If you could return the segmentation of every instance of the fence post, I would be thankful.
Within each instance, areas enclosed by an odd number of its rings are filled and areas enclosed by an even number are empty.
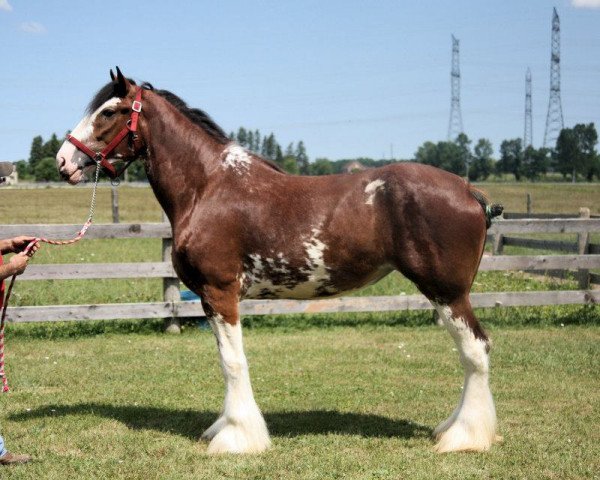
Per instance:
[[[528,215],[531,215],[532,211],[532,204],[531,197],[530,193],[527,193],[526,196],[526,211]]]
[[[578,255],[584,255],[589,253],[589,249],[590,235],[589,231],[585,231],[578,234]],[[578,284],[580,289],[589,289],[590,285],[590,273],[588,269],[579,269],[577,273],[578,280]],[[579,211],[579,217],[583,219],[590,219],[590,209],[585,207],[581,207]]]
[[[165,302],[176,302],[180,301],[180,283],[178,278],[163,278],[163,297]],[[167,333],[178,334],[181,332],[181,327],[178,319],[174,315],[170,318],[165,319],[165,330]],[[162,238],[162,260],[165,262],[171,262],[172,246],[173,243],[172,238]],[[163,220],[167,221],[165,214],[163,212]]]
[[[492,254],[495,255],[502,255],[503,251],[504,243],[504,237],[503,235],[499,233],[495,233],[493,236],[492,250]]]
[[[111,189],[111,193],[112,213],[113,223],[119,223],[119,206],[118,193],[117,186],[113,185]]]

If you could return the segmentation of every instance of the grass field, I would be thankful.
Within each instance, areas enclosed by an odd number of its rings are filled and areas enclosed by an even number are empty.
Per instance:
[[[10,370],[13,392],[0,398],[2,430],[14,451],[27,452],[35,456],[33,464],[0,470],[2,479],[179,479],[194,478],[269,479],[512,478],[584,479],[597,478],[600,466],[599,430],[600,330],[597,326],[553,328],[492,329],[492,388],[496,399],[500,431],[506,441],[484,454],[433,454],[430,436],[433,427],[453,410],[460,394],[463,376],[450,337],[438,327],[381,327],[313,328],[295,332],[274,328],[249,329],[246,333],[246,344],[257,401],[262,408],[273,437],[273,448],[262,455],[208,457],[198,435],[217,417],[222,401],[222,381],[212,334],[194,328],[177,337],[150,333],[85,336],[67,340],[19,339],[9,342]]]
[[[208,457],[198,435],[216,418],[222,403],[223,388],[213,336],[193,323],[186,324],[182,336],[162,336],[160,320],[9,325],[7,336],[8,371],[13,392],[0,397],[0,430],[13,451],[33,454],[36,461],[28,465],[0,470],[1,479],[154,479],[217,478],[248,479],[529,478],[600,478],[600,389],[600,309],[596,307],[562,306],[558,307],[485,309],[476,312],[492,336],[492,389],[496,399],[500,432],[506,440],[487,453],[436,455],[431,451],[430,431],[454,409],[460,394],[462,374],[453,343],[445,331],[433,326],[431,312],[406,312],[248,317],[244,320],[246,343],[255,393],[273,435],[273,449],[259,456]],[[16,283],[13,305],[31,305],[155,301],[161,299],[161,280],[21,281]],[[90,192],[89,188],[52,188],[30,190],[0,189],[2,223],[81,223],[86,219]],[[600,214],[600,189],[597,185],[487,184],[482,188],[511,211],[525,211],[525,192],[531,192],[535,211],[574,213],[583,205]],[[159,240],[86,240],[72,247],[44,247],[32,261],[59,263],[158,261],[161,257]],[[576,289],[574,280],[551,280],[513,272],[480,272],[473,291]],[[121,222],[159,222],[162,216],[149,188],[119,187]],[[416,293],[414,286],[398,275],[392,275],[356,295],[398,295]],[[110,188],[100,188],[96,221],[111,222]]]

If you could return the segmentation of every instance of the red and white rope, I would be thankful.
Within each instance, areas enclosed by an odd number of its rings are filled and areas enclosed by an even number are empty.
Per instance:
[[[75,243],[83,238],[92,222],[95,208],[96,198],[96,193],[98,184],[100,168],[100,164],[98,161],[96,165],[94,184],[90,208],[88,218],[79,232],[72,239],[66,240],[54,240],[42,237],[37,237],[28,244],[23,253],[33,256],[34,252],[32,250],[36,244],[41,242],[53,245],[70,245]],[[0,305],[2,305],[2,312],[0,320],[0,377],[2,381],[2,392],[9,392],[7,376],[5,370],[5,335],[6,313],[10,297],[17,276],[15,273],[12,277],[3,302],[0,301]],[[5,292],[0,292],[1,296]]]

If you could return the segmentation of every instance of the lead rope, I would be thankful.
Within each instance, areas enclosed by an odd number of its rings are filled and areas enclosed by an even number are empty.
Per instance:
[[[53,245],[68,245],[76,243],[83,238],[92,222],[95,208],[97,188],[99,179],[100,167],[100,162],[96,162],[96,166],[92,196],[88,218],[79,232],[71,240],[53,240],[42,237],[37,237],[28,244],[23,251],[31,257],[35,253],[31,251],[35,244],[41,242]],[[4,299],[0,324],[0,376],[2,380],[2,393],[9,391],[7,376],[5,370],[5,355],[4,351],[5,345],[5,335],[6,313],[10,297],[17,276],[15,273],[12,277]]]

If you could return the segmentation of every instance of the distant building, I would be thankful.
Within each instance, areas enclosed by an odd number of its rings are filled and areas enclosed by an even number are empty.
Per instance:
[[[4,185],[13,185],[18,184],[18,172],[16,171],[16,167],[15,165],[15,169],[13,172],[10,176],[6,177],[6,181],[5,181]]]
[[[349,162],[343,166],[342,171],[345,173],[353,173],[358,171],[362,171],[367,169],[369,168],[364,165],[358,161],[354,160]]]

